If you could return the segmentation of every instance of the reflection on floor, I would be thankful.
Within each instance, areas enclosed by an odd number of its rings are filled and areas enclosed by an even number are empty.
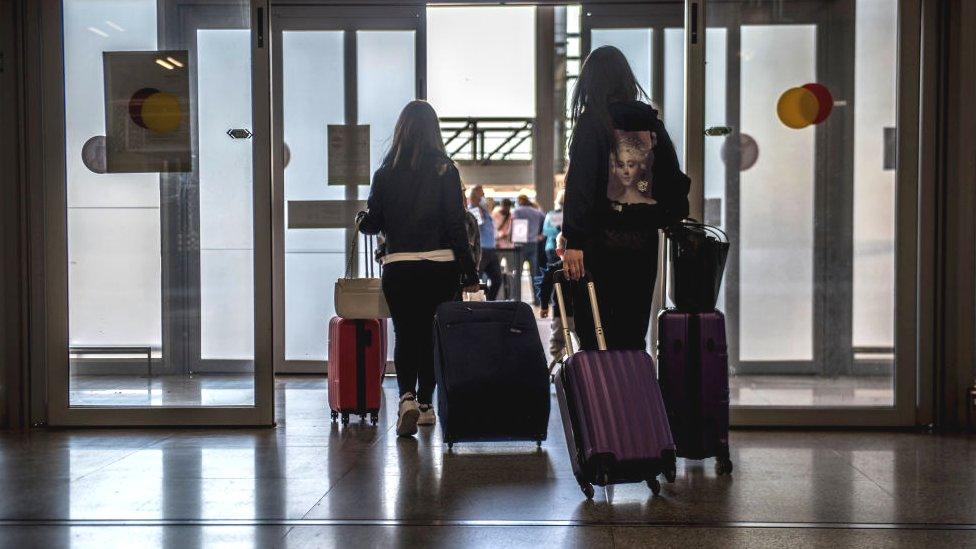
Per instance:
[[[191,376],[155,376],[151,382],[144,375],[122,376],[105,376],[101,375],[73,376],[69,401],[76,406],[197,406],[252,405],[254,392],[253,375],[195,374]],[[744,375],[730,378],[732,405],[757,406],[890,406],[893,402],[892,379],[886,377],[760,376]]]
[[[819,376],[737,375],[730,377],[731,399],[734,405],[747,406],[816,407],[862,406],[893,406],[894,400],[893,379],[889,376],[848,376],[826,377]]]
[[[611,502],[600,489],[594,501],[585,501],[572,475],[557,410],[554,405],[548,438],[540,452],[532,443],[457,444],[453,454],[447,453],[436,427],[408,440],[393,436],[395,389],[392,379],[386,382],[382,418],[377,428],[357,421],[344,428],[329,422],[325,379],[307,377],[279,378],[276,391],[277,428],[257,429],[36,430],[28,433],[0,433],[0,547],[193,547],[218,544],[230,547],[294,547],[445,546],[458,547],[671,546],[675,547],[900,546],[962,547],[976,544],[976,500],[971,495],[976,479],[976,438],[915,433],[854,432],[733,431],[734,475],[717,478],[710,462],[679,462],[678,479],[655,498],[644,485],[618,485]]]
[[[157,375],[151,378],[142,373],[128,376],[112,375],[74,375],[71,379],[69,394],[71,406],[151,406],[170,407],[203,406],[251,406],[254,402],[254,376],[238,374]]]

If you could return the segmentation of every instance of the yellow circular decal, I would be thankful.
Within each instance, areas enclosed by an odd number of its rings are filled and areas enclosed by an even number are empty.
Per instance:
[[[146,128],[155,133],[163,134],[173,132],[179,127],[182,120],[182,114],[178,98],[172,94],[164,92],[157,92],[144,99],[141,108],[141,119]]]
[[[799,129],[807,127],[817,119],[820,109],[819,101],[813,92],[803,87],[795,87],[785,91],[780,97],[777,104],[777,114],[782,123],[788,127],[795,129]]]

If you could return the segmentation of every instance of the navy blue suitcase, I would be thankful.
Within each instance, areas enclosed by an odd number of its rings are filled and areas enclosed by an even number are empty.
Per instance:
[[[450,449],[455,441],[534,440],[540,444],[546,438],[550,411],[550,380],[547,363],[532,309],[528,304],[521,302],[448,302],[439,305],[435,318],[435,372],[437,383],[437,404],[440,424],[444,439]]]

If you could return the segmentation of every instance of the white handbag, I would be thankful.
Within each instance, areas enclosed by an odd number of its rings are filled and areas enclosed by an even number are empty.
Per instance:
[[[364,235],[364,240],[366,244],[364,251],[365,255],[366,277],[360,278],[353,276],[353,264],[358,254],[357,245],[359,224],[356,223],[356,232],[351,239],[350,246],[351,250],[347,261],[346,276],[337,280],[335,284],[334,299],[336,314],[340,317],[348,319],[381,319],[390,317],[389,308],[382,289],[381,278],[375,276],[373,252],[373,241],[371,236]]]

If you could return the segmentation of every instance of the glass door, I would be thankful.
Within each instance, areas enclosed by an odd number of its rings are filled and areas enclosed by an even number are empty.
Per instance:
[[[357,237],[352,228],[355,213],[365,207],[372,172],[377,169],[390,140],[398,114],[406,103],[423,95],[424,45],[421,32],[424,19],[424,7],[347,8],[343,7],[275,7],[273,11],[274,145],[276,317],[275,371],[281,373],[324,372],[326,367],[329,319],[334,315],[333,284],[346,270],[350,240]],[[352,263],[354,269],[362,268],[362,255]],[[353,173],[341,173],[351,165]]]
[[[734,418],[739,423],[912,424],[914,409],[914,304],[910,299],[899,301],[899,286],[915,288],[905,275],[914,271],[914,241],[896,240],[896,219],[910,227],[915,218],[913,161],[899,162],[899,152],[917,141],[917,109],[898,103],[902,84],[913,80],[917,65],[900,63],[911,43],[898,40],[904,29],[917,24],[917,11],[895,0],[837,0],[751,1],[709,1],[702,20],[706,22],[704,85],[705,128],[731,128],[731,133],[708,131],[704,140],[703,212],[705,220],[726,230],[732,243],[720,306],[727,316]]]
[[[741,424],[911,424],[914,405],[914,260],[914,239],[896,240],[896,218],[912,227],[917,179],[913,174],[912,144],[917,142],[917,105],[899,103],[899,97],[917,76],[917,46],[898,37],[918,30],[917,2],[907,6],[894,0],[715,0],[625,5],[582,5],[582,55],[605,43],[622,49],[670,132],[685,171],[692,177],[692,215],[727,231],[732,245],[718,307],[726,314],[734,421]],[[657,304],[668,303],[659,283]]]
[[[64,179],[56,196],[65,196],[64,258],[66,262],[65,339],[52,344],[49,421],[61,425],[182,424],[271,424],[273,420],[271,354],[270,123],[266,23],[266,2],[244,0],[213,3],[168,0],[121,2],[110,0],[63,0]]]

